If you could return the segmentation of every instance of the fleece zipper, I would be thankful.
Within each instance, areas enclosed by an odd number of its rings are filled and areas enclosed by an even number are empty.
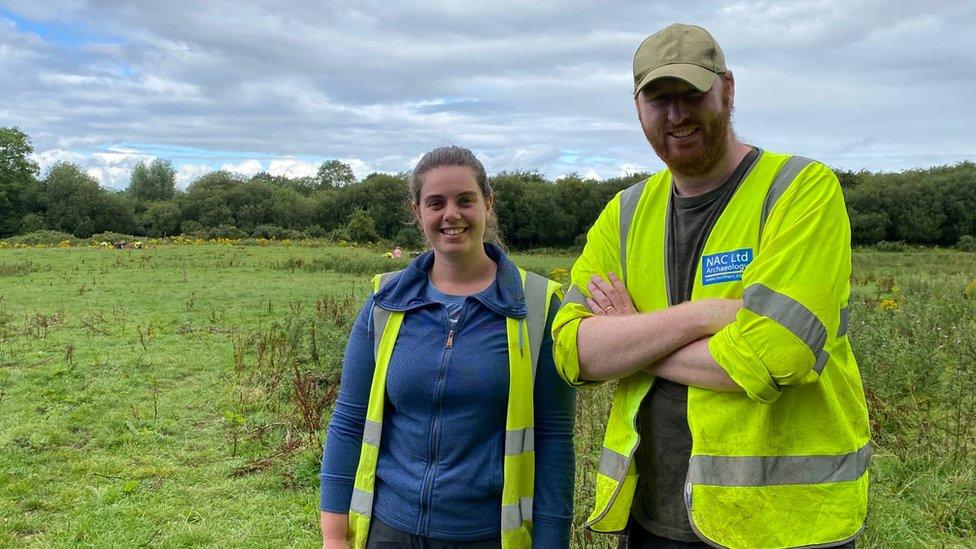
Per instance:
[[[433,411],[428,436],[428,455],[429,459],[424,474],[420,499],[421,505],[418,528],[422,535],[428,535],[432,503],[432,487],[439,460],[439,441],[441,429],[441,409],[444,389],[446,384],[446,376],[453,347],[455,341],[463,319],[466,307],[463,308],[457,322],[452,326],[445,306],[440,305],[444,312],[446,334],[444,348],[438,367],[436,375],[436,382],[432,407]]]

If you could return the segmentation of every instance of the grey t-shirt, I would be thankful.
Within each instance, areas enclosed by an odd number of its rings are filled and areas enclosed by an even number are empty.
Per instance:
[[[444,305],[447,311],[448,319],[452,330],[459,320],[463,307],[468,296],[446,294],[437,289],[433,282],[428,279],[427,292],[427,296],[430,300]]]
[[[638,430],[642,439],[635,456],[639,478],[631,516],[646,530],[661,537],[688,542],[700,541],[691,528],[683,498],[684,483],[691,452],[691,437],[687,419],[687,386],[658,378],[638,411]],[[760,152],[753,148],[724,183],[712,191],[695,197],[679,197],[672,190],[668,228],[667,251],[669,300],[672,305],[689,300],[703,249],[712,228]]]

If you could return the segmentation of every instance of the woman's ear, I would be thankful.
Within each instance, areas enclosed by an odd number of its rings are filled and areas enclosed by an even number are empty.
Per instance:
[[[486,197],[486,202],[487,212],[491,213],[493,206],[494,196],[493,192]]]

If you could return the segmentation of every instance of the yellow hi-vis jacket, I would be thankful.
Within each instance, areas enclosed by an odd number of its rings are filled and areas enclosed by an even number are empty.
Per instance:
[[[506,418],[500,529],[503,549],[519,549],[532,547],[532,518],[534,487],[534,411],[533,400],[534,378],[552,296],[561,294],[559,284],[536,274],[519,269],[527,308],[527,316],[524,320],[510,317],[506,319],[510,377]],[[354,487],[350,507],[347,540],[353,549],[365,548],[369,528],[382,429],[388,367],[405,312],[390,311],[374,305],[375,366],[368,403],[360,456],[354,481]],[[374,293],[394,276],[395,272],[375,276],[373,280]],[[529,342],[529,352],[521,352],[524,340]]]
[[[846,334],[851,267],[850,228],[841,190],[835,175],[825,165],[800,157],[762,151],[710,232],[697,269],[691,298],[743,298],[744,305],[733,322],[708,340],[710,355],[744,391],[724,392],[688,387],[687,416],[693,444],[685,488],[685,502],[693,529],[706,543],[731,547],[784,547],[840,544],[856,537],[863,528],[867,506],[870,436],[864,394],[858,369]],[[590,315],[583,294],[592,275],[621,274],[638,312],[661,311],[669,306],[666,242],[671,188],[671,174],[665,170],[618,194],[607,206],[589,232],[586,246],[572,271],[572,285],[553,323],[555,363],[562,376],[571,384],[581,384],[577,344],[578,323]],[[643,370],[620,380],[615,390],[596,479],[596,503],[586,526],[597,532],[618,532],[627,525],[638,476],[632,457],[640,441],[634,420],[654,378]]]

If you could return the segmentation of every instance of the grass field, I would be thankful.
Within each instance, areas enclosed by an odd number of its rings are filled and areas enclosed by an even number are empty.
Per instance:
[[[367,290],[369,275],[398,266],[375,251],[350,247],[164,245],[136,251],[84,247],[0,250],[0,546],[317,546],[317,468],[321,443],[340,368],[345,336]],[[976,254],[946,251],[877,252],[856,252],[851,336],[867,387],[875,446],[869,524],[860,547],[975,546],[976,529]],[[577,426],[577,520],[589,511],[591,482],[608,396],[607,388],[581,393]],[[572,266],[573,255],[515,255],[524,267],[543,273]],[[574,547],[610,547],[612,539],[575,530]]]

